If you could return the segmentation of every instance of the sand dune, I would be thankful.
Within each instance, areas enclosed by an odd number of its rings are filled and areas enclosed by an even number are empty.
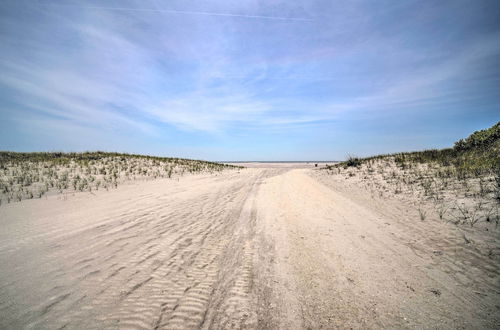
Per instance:
[[[499,326],[499,266],[494,259],[484,258],[458,240],[456,229],[443,223],[417,221],[408,214],[408,210],[391,203],[383,205],[352,192],[347,194],[316,174],[313,169],[284,166],[258,166],[237,171],[188,176],[175,180],[165,179],[127,184],[114,190],[51,196],[37,200],[28,200],[0,207],[0,329],[32,328],[37,329],[78,328],[179,329],[426,328],[494,328]]]

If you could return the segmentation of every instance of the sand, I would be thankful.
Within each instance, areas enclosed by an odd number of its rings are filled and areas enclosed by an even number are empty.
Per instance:
[[[35,329],[239,329],[426,328],[496,328],[500,327],[499,268],[496,256],[486,257],[464,241],[456,226],[436,221],[419,221],[413,210],[398,202],[370,198],[360,187],[345,187],[312,167],[255,164],[252,168],[213,174],[204,174],[127,184],[112,190],[50,196],[0,206],[0,329],[30,328]]]

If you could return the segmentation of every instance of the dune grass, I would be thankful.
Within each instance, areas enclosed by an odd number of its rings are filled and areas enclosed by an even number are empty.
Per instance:
[[[14,152],[0,152],[0,203],[8,203],[25,199],[40,198],[48,193],[59,193],[75,191],[90,191],[94,190],[116,188],[120,183],[133,180],[143,180],[161,178],[169,178],[187,173],[215,172],[238,167],[200,160],[193,160],[178,158],[170,158],[118,153],[98,152],[69,153],[55,152],[18,153]]]
[[[473,227],[481,221],[493,223],[497,228],[499,221],[500,195],[500,122],[490,128],[475,132],[468,137],[458,141],[451,148],[389,154],[362,158],[350,156],[346,161],[326,167],[327,173],[341,175],[348,179],[356,179],[375,195],[384,198],[405,196],[413,200],[417,199],[416,206],[421,219],[425,219],[428,211],[432,208],[440,219],[452,222],[456,224],[466,224]]]
[[[363,164],[372,162],[375,160],[392,158],[397,165],[402,168],[410,167],[416,164],[435,164],[443,167],[443,171],[442,175],[454,176],[460,179],[471,177],[479,177],[486,174],[493,174],[497,175],[500,170],[500,122],[490,128],[475,132],[465,139],[462,139],[456,142],[453,148],[424,150],[424,151],[398,153],[361,158],[350,156],[345,162],[341,162],[339,165],[345,167],[357,167]]]

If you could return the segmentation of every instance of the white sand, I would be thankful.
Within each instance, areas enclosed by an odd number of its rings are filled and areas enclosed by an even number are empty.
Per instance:
[[[453,225],[431,221],[418,221],[413,213],[396,201],[386,203],[368,198],[354,187],[347,190],[312,169],[270,164],[216,175],[195,175],[173,180],[163,179],[120,186],[116,190],[53,196],[4,205],[0,209],[0,329],[32,328],[37,329],[75,328],[180,329],[428,328],[495,328],[499,326],[499,267],[496,257],[486,258],[470,244],[466,246]]]

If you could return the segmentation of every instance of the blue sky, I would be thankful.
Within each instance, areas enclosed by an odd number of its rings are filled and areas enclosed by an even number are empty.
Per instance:
[[[476,130],[491,126],[500,119],[500,1],[401,1],[367,0],[363,1],[263,0],[220,1],[154,0],[128,1],[27,0],[3,1],[0,6],[0,150],[29,151],[68,151],[105,150],[215,160],[338,160],[352,154],[360,156],[417,149],[445,147]]]

